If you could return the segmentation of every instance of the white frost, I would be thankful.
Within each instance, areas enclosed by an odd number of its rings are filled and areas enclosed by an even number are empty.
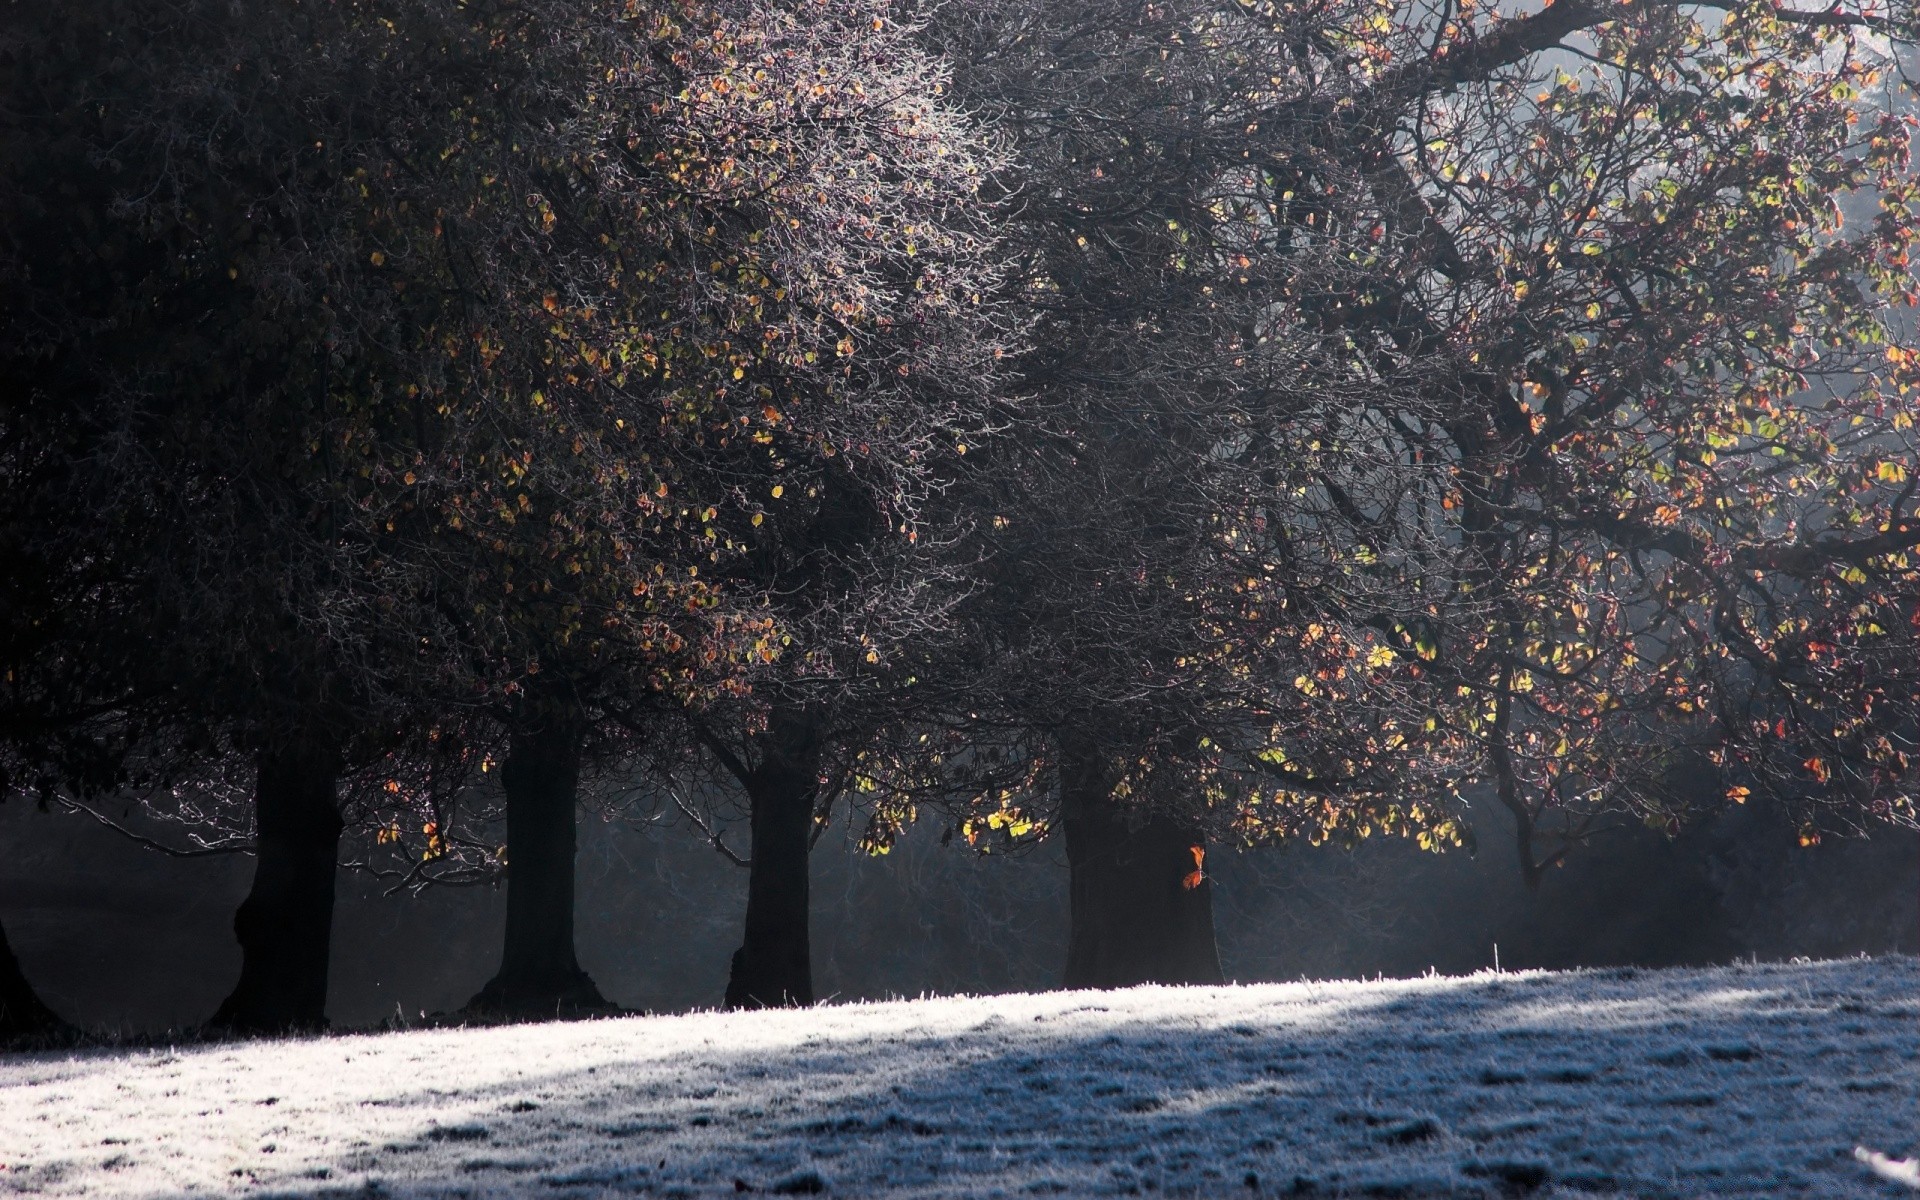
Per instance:
[[[733,1196],[738,1189],[851,1196],[1111,1195],[1116,1194],[1391,1196],[1910,1196],[1920,1105],[1920,959],[1894,958],[1691,970],[1497,974],[1401,980],[963,997],[759,1013],[708,1013],[579,1023],[0,1057],[0,1195],[120,1197],[256,1196]]]
[[[1911,1188],[1920,1189],[1920,1159],[1908,1160],[1893,1159],[1886,1155],[1863,1147],[1856,1147],[1854,1152],[1856,1157],[1876,1173],[1890,1180],[1904,1184]]]

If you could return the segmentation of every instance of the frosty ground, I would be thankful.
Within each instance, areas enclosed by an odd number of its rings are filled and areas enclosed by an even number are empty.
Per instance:
[[[1888,958],[1691,970],[1497,974],[1393,980],[948,998],[757,1013],[726,1013],[0,1057],[0,1196],[715,1196],[747,1191],[907,1196],[1174,1194],[1213,1196],[1920,1196],[1856,1156],[1856,1146],[1910,1160],[1920,1151],[1920,959]]]

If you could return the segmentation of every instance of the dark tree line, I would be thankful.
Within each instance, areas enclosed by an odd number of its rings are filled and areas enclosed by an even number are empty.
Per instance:
[[[725,996],[731,1006],[811,1003],[807,852],[837,807],[861,813],[872,849],[927,818],[981,850],[1063,836],[1072,873],[1068,986],[1216,981],[1207,848],[1404,834],[1435,850],[1472,839],[1471,800],[1502,808],[1530,883],[1612,820],[1680,827],[1730,802],[1786,805],[1807,838],[1914,820],[1920,700],[1920,504],[1913,393],[1920,371],[1892,310],[1915,303],[1916,188],[1895,52],[1911,32],[1896,16],[1739,3],[1711,22],[1677,5],[1562,2],[1517,18],[1462,3],[1028,0],[920,8],[877,0],[446,3],[280,0],[244,11],[199,0],[22,1],[0,35],[0,770],[0,792],[95,815],[139,807],[147,840],[177,853],[254,852],[255,884],[234,920],[244,969],[213,1023],[242,1032],[323,1026],[333,889],[341,856],[406,888],[505,880],[509,913],[499,972],[468,1006],[478,1016],[608,1011],[573,953],[573,828],[580,803],[661,794],[747,872],[747,924]],[[0,941],[0,1032],[53,1024]],[[729,848],[710,806],[739,794],[751,841]]]

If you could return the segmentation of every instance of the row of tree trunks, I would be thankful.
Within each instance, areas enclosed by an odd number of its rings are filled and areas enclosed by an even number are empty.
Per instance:
[[[1068,953],[1063,983],[1066,988],[1113,988],[1145,984],[1217,984],[1223,982],[1215,941],[1210,884],[1204,872],[1204,837],[1170,816],[1133,814],[1113,801],[1111,777],[1097,757],[1071,749],[1062,757],[1061,812],[1069,867],[1070,925]]]
[[[819,784],[819,737],[804,714],[776,708],[759,742],[759,763],[742,781],[750,799],[751,860],[742,946],[734,953],[724,1002],[729,1009],[811,1005],[814,999],[810,959],[810,895],[809,860]]]
[[[336,754],[324,749],[297,748],[264,752],[258,756],[256,782],[256,868],[249,893],[237,911],[233,927],[243,955],[240,980],[209,1022],[211,1027],[243,1033],[283,1033],[324,1029],[338,846],[343,827],[337,793],[340,763]]]
[[[324,1028],[337,857],[343,825],[338,805],[339,758],[329,752],[296,748],[259,755],[256,788],[257,861],[251,889],[235,915],[234,928],[243,954],[240,980],[209,1022],[210,1027],[240,1033],[312,1032]],[[479,1016],[516,1018],[575,1016],[612,1010],[577,961],[573,934],[575,821],[583,732],[579,725],[558,721],[515,734],[501,773],[507,801],[509,872],[508,911],[500,969],[467,1007]],[[0,986],[6,986],[5,967],[18,976],[9,954],[0,968]],[[20,1000],[22,1014],[36,1011]]]
[[[1099,764],[1083,756],[1069,759],[1062,776],[1062,815],[1070,872],[1070,939],[1064,982],[1069,989],[1221,982],[1209,894],[1196,833],[1164,815],[1138,820],[1112,801],[1110,780]],[[254,881],[233,922],[244,957],[239,981],[209,1025],[243,1034],[299,1032],[324,1029],[337,851],[342,828],[337,799],[339,759],[327,751],[289,750],[261,754],[256,785],[258,847]],[[576,725],[554,724],[516,734],[502,770],[508,813],[510,887],[501,968],[468,1006],[476,1014],[521,1018],[582,1015],[613,1010],[577,961],[573,932],[575,825],[582,733]],[[724,1001],[733,1008],[809,1005],[814,999],[810,960],[809,854],[819,785],[819,740],[804,716],[782,710],[759,740],[759,763],[744,781],[751,800],[752,857],[743,943],[734,955]],[[46,1035],[62,1026],[29,986],[0,930],[0,1038]]]
[[[575,820],[584,730],[576,721],[556,720],[515,733],[501,772],[507,803],[508,895],[506,927],[500,968],[466,1007],[476,1015],[522,1019],[586,1015],[614,1011],[577,961],[574,936],[576,827]]]
[[[312,1032],[324,1028],[337,855],[343,824],[338,805],[339,759],[329,751],[297,748],[261,753],[256,780],[257,861],[251,889],[235,915],[234,930],[243,954],[240,980],[209,1022],[210,1027],[240,1033]],[[515,734],[501,773],[507,801],[509,864],[508,912],[500,969],[467,1007],[480,1016],[517,1018],[572,1016],[612,1010],[577,962],[573,936],[575,821],[583,732],[577,723],[556,721]]]
[[[1111,988],[1145,984],[1216,984],[1224,982],[1216,947],[1210,882],[1204,871],[1204,837],[1171,816],[1132,814],[1113,800],[1111,776],[1094,755],[1070,752],[1062,772],[1062,819],[1070,871],[1070,933],[1064,987]],[[819,741],[802,715],[776,709],[759,744],[759,762],[742,780],[750,798],[752,847],[743,945],[734,953],[725,1001],[730,1008],[808,1005],[814,996],[810,965],[809,856],[818,791]]]

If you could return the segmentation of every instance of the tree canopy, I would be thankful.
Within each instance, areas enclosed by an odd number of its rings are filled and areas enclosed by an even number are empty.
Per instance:
[[[239,932],[251,955],[306,915],[305,1021],[322,1005],[332,871],[344,829],[400,884],[517,880],[502,981],[523,949],[571,979],[572,820],[582,773],[729,776],[749,795],[755,878],[736,1003],[805,1000],[805,848],[839,798],[864,805],[875,850],[928,811],[980,846],[1064,833],[1077,874],[1136,861],[1159,882],[1076,890],[1075,926],[1104,912],[1120,945],[1147,894],[1202,939],[1208,845],[1404,834],[1435,850],[1471,841],[1489,804],[1505,812],[1529,882],[1614,819],[1673,829],[1727,803],[1785,805],[1805,839],[1920,819],[1920,476],[1912,250],[1920,218],[1900,69],[1912,22],[1866,9],[1563,0],[1519,16],[1471,1],[1013,0],[919,8],[886,0],[280,0],[243,10],[207,0],[20,1],[0,40],[0,556],[0,787],[76,803],[130,789],[212,849],[249,844],[262,862]]]

